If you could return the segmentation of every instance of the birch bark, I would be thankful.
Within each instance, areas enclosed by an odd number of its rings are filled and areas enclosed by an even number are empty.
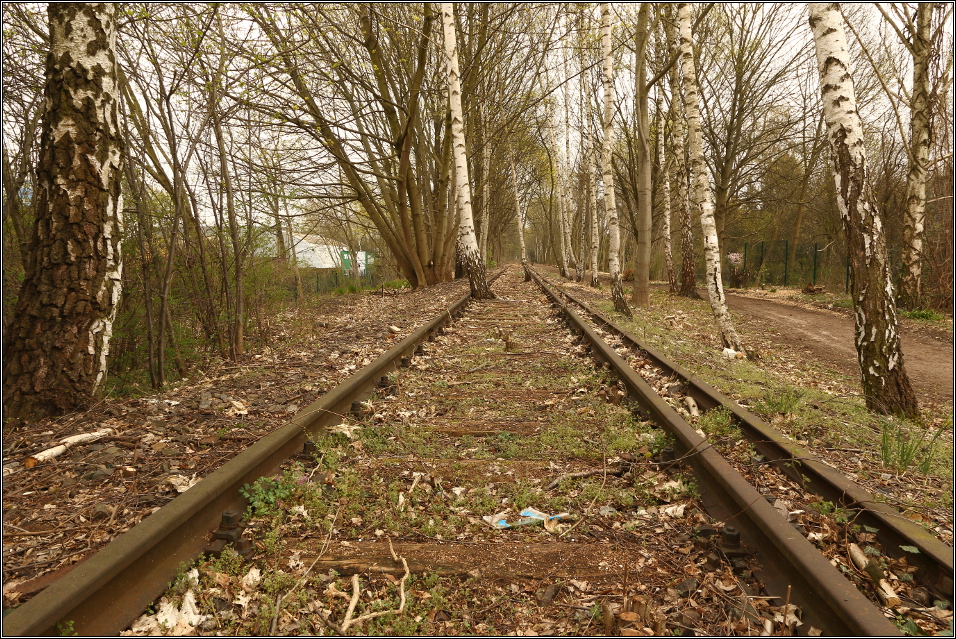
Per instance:
[[[600,223],[598,207],[596,173],[598,169],[594,141],[596,131],[590,129],[591,125],[589,116],[589,133],[586,143],[587,148],[586,155],[587,187],[590,211],[590,265],[589,286],[596,288],[600,285],[598,268],[600,241],[599,231]]]
[[[472,298],[479,299],[495,298],[488,285],[485,273],[485,263],[481,257],[474,227],[470,186],[468,174],[463,118],[454,8],[454,3],[441,3],[447,71],[447,80],[453,142],[453,149],[460,218],[457,248],[460,259],[468,273]]]
[[[521,263],[524,271],[526,282],[530,281],[531,277],[527,259],[526,247],[524,235],[524,220],[522,214],[520,199],[513,152],[509,142],[509,155],[515,201],[515,208],[517,221]]]
[[[894,297],[881,219],[875,206],[869,181],[861,118],[858,113],[843,19],[838,3],[809,4],[809,20],[816,50],[824,114],[826,120],[837,198],[849,251],[851,294],[854,301],[856,346],[866,404],[871,411],[918,417],[917,401],[904,368]]]
[[[929,65],[933,3],[918,3],[917,8],[917,25],[909,47],[913,61],[913,85],[910,102],[911,128],[906,200],[903,229],[902,275],[898,300],[902,308],[918,308],[921,300],[921,264],[926,198],[926,186],[931,138],[929,89]]]
[[[650,142],[649,138],[648,89],[646,82],[646,54],[648,43],[649,3],[641,3],[638,16],[637,34],[635,39],[636,53],[636,83],[635,94],[638,136],[637,163],[637,224],[636,253],[632,302],[639,307],[647,307],[649,303],[649,290],[652,224],[652,175]]]
[[[566,195],[564,169],[564,158],[563,147],[559,144],[557,134],[557,121],[555,112],[552,108],[550,131],[550,143],[556,154],[554,173],[557,190],[557,204],[558,218],[557,223],[559,267],[562,277],[569,278],[568,263],[569,265],[566,226]]]
[[[571,185],[570,117],[570,79],[568,71],[568,61],[567,46],[565,46],[562,53],[562,63],[564,79],[562,120],[561,121],[564,145],[561,154],[560,160],[564,190],[565,213],[562,220],[563,224],[564,242],[567,252],[568,269],[567,278],[572,279],[570,267],[578,268],[578,258],[575,254],[572,238],[571,228],[573,223]]]
[[[695,298],[699,297],[696,291],[696,269],[693,242],[693,229],[688,194],[688,185],[689,181],[685,156],[686,148],[686,135],[684,121],[684,111],[679,80],[679,67],[673,64],[669,72],[669,85],[671,97],[672,143],[676,189],[675,207],[680,219],[681,259],[681,267],[677,293],[682,296]],[[665,38],[676,52],[680,45],[671,19],[664,19]],[[673,16],[668,5],[668,18]]]
[[[36,221],[30,243],[30,263],[10,325],[4,332],[4,418],[18,417],[28,422],[79,408],[100,394],[107,371],[107,357],[121,290],[122,191],[121,176],[125,153],[119,106],[115,5],[53,3],[49,4],[50,50],[47,59],[37,181]]]
[[[603,67],[604,115],[603,121],[604,135],[602,151],[604,183],[605,214],[609,230],[609,247],[608,254],[612,299],[615,309],[628,317],[633,317],[624,295],[619,262],[620,236],[618,218],[616,210],[612,160],[614,141],[614,83],[612,45],[611,41],[612,29],[609,3],[601,3],[601,28]]]
[[[672,294],[677,292],[677,283],[672,254],[671,229],[671,194],[669,172],[669,164],[665,159],[665,145],[663,137],[663,122],[659,121],[658,131],[661,138],[659,142],[659,163],[663,181],[662,214],[662,232],[664,244],[664,252],[665,264],[669,285],[669,290]]]
[[[678,8],[678,18],[681,54],[680,59],[684,88],[685,106],[688,124],[688,148],[695,192],[695,204],[699,211],[703,233],[706,264],[706,282],[713,314],[724,346],[746,355],[746,350],[736,331],[727,307],[721,279],[720,257],[712,194],[703,153],[698,87],[693,54],[693,38],[689,3],[679,3]]]

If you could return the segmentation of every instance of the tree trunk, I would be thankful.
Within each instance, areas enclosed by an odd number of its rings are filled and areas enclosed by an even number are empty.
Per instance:
[[[490,141],[488,135],[488,129],[484,106],[481,108],[482,154],[482,191],[481,214],[480,237],[480,254],[486,265],[488,264],[487,245],[489,231],[488,227],[489,221],[490,179],[489,181],[490,170]]]
[[[884,414],[891,413],[911,417],[918,417],[917,400],[905,371],[898,328],[892,281],[890,276],[881,219],[875,207],[868,176],[861,118],[857,110],[854,85],[850,72],[850,61],[841,12],[838,4],[810,4],[809,21],[816,49],[824,114],[827,125],[838,206],[841,213],[849,254],[852,298],[854,303],[856,344],[866,404],[869,409]]]
[[[814,137],[812,141],[809,156],[805,156],[805,164],[803,176],[799,188],[799,195],[797,199],[797,210],[790,237],[787,260],[787,264],[796,265],[796,255],[799,238],[800,230],[806,209],[806,196],[810,180],[823,146],[822,134],[823,122],[823,115],[821,111]]]
[[[624,295],[619,262],[620,238],[618,219],[615,203],[612,157],[614,141],[613,117],[614,111],[614,91],[613,60],[611,44],[612,27],[610,17],[611,12],[609,3],[601,3],[601,22],[603,67],[604,109],[603,127],[604,133],[602,153],[604,181],[605,213],[609,229],[609,252],[608,256],[612,298],[615,309],[630,318],[632,314]]]
[[[635,41],[637,62],[635,98],[636,102],[638,147],[637,152],[637,187],[636,202],[637,214],[635,266],[632,301],[639,307],[647,307],[649,303],[649,291],[652,225],[652,176],[648,106],[648,88],[646,84],[646,53],[648,41],[649,3],[641,3],[638,17],[637,36]]]
[[[221,177],[226,196],[226,208],[232,245],[232,265],[234,273],[233,281],[235,301],[234,309],[235,315],[231,323],[230,355],[233,359],[244,353],[244,297],[242,271],[242,246],[239,235],[239,227],[237,218],[231,172],[228,163],[218,99],[218,87],[219,75],[210,85],[210,96],[213,127],[218,148]]]
[[[564,83],[562,128],[564,145],[560,153],[560,162],[563,188],[564,210],[563,223],[564,243],[566,247],[568,266],[567,278],[572,280],[571,268],[577,269],[578,259],[574,252],[572,227],[574,217],[572,210],[571,177],[572,173],[570,165],[571,159],[569,109],[570,111],[568,62],[567,47],[562,52]]]
[[[122,191],[121,172],[125,154],[118,101],[120,97],[117,81],[115,5],[51,3],[48,7],[51,50],[47,58],[44,97],[47,107],[42,118],[37,183],[36,221],[30,244],[30,263],[11,322],[4,335],[4,415],[31,421],[73,410],[89,402],[101,392],[107,371],[107,357],[121,290]]]
[[[517,221],[521,263],[524,271],[526,282],[530,281],[531,277],[527,259],[526,248],[524,234],[524,220],[522,215],[520,199],[513,153],[509,142],[509,155],[515,200],[515,207]]]
[[[552,147],[556,153],[554,172],[557,194],[557,228],[558,240],[556,244],[558,251],[560,273],[562,277],[569,278],[568,261],[568,250],[565,231],[566,227],[565,218],[566,214],[563,161],[563,154],[557,139],[554,114],[552,118],[550,141]]]
[[[693,53],[693,40],[689,3],[679,3],[678,10],[681,54],[680,59],[684,85],[685,105],[688,123],[688,148],[695,187],[696,205],[699,211],[704,241],[706,264],[706,282],[713,314],[724,346],[746,355],[746,351],[735,329],[727,307],[722,284],[719,248],[710,185],[703,153],[698,88]]]
[[[596,180],[597,160],[594,143],[596,136],[596,131],[592,129],[591,102],[589,97],[587,107],[587,120],[586,129],[588,133],[588,137],[585,143],[586,149],[585,153],[587,177],[587,186],[589,205],[591,211],[590,222],[590,276],[589,283],[591,287],[596,288],[600,286],[598,266],[600,245],[599,236],[599,217],[597,197],[597,184]]]
[[[911,126],[906,208],[904,214],[902,264],[903,269],[899,295],[900,306],[904,308],[918,308],[921,301],[921,265],[926,196],[926,186],[931,138],[929,91],[929,63],[933,3],[918,3],[917,8],[917,23],[910,47],[913,60],[913,87],[910,100]]]
[[[488,285],[485,273],[485,264],[481,257],[474,228],[464,131],[459,67],[455,28],[454,3],[441,3],[444,33],[444,45],[446,57],[448,92],[452,124],[453,146],[460,213],[460,219],[457,249],[460,260],[467,270],[472,297],[478,299],[490,299],[495,297]]]
[[[670,293],[676,293],[678,289],[672,254],[671,229],[671,197],[669,171],[669,165],[665,159],[664,127],[661,120],[658,128],[659,134],[659,159],[661,175],[663,182],[662,213],[662,232],[664,244],[664,254],[666,271],[669,284]]]
[[[680,220],[681,254],[681,268],[678,286],[678,294],[685,297],[698,298],[696,287],[696,268],[693,241],[693,228],[689,204],[688,189],[689,181],[685,156],[686,150],[686,136],[684,122],[684,112],[678,74],[679,70],[677,65],[673,65],[669,71],[669,84],[671,95],[672,127],[672,146],[674,161],[676,184],[676,207]],[[679,43],[672,19],[664,19],[665,38],[676,53],[679,49]],[[668,6],[668,18],[673,15]]]
[[[286,215],[286,224],[288,233],[289,247],[292,259],[292,263],[296,284],[296,300],[297,304],[300,308],[304,302],[304,287],[297,261],[297,255],[296,242],[293,233],[291,219],[288,214],[288,203],[284,198],[284,204]]]
[[[276,241],[277,257],[280,263],[286,263],[288,258],[287,248],[285,242],[285,235],[279,211],[279,197],[277,193],[275,196],[269,194],[270,204],[273,204],[274,230],[273,228]]]

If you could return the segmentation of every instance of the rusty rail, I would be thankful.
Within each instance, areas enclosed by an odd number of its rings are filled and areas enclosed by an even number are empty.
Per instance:
[[[795,443],[753,413],[738,404],[649,346],[568,291],[558,288],[563,295],[586,311],[596,321],[617,333],[627,344],[641,350],[660,368],[670,375],[675,375],[688,387],[688,393],[703,411],[722,406],[728,410],[742,431],[758,452],[806,490],[836,504],[855,511],[855,523],[877,529],[876,538],[887,555],[894,558],[905,556],[909,564],[917,566],[916,581],[948,601],[953,591],[953,550],[921,526],[906,518],[895,508],[879,501],[867,490],[818,458],[806,449]],[[905,552],[901,546],[914,546],[920,550],[918,554]]]
[[[702,437],[635,372],[579,315],[569,308],[556,291],[537,274],[533,273],[538,284],[559,308],[572,329],[591,345],[593,357],[607,364],[628,389],[629,393],[657,422],[674,436],[680,453],[694,472],[703,500],[711,516],[733,524],[741,533],[742,540],[752,549],[756,549],[765,565],[761,575],[769,592],[782,596],[791,587],[790,601],[801,607],[805,622],[822,629],[826,635],[867,636],[901,635],[900,631],[804,537],[789,523]]]
[[[127,627],[151,603],[166,590],[182,563],[194,560],[205,548],[211,531],[216,528],[224,511],[245,509],[247,501],[238,494],[241,487],[261,477],[273,475],[283,462],[301,449],[308,437],[320,435],[327,428],[338,423],[354,401],[363,398],[382,377],[396,368],[404,357],[411,356],[419,344],[429,338],[462,311],[471,298],[465,295],[393,347],[297,414],[289,424],[265,436],[127,532],[121,535],[69,573],[68,577],[59,579],[26,603],[10,611],[3,620],[4,636],[59,635],[57,624],[73,623],[69,627],[81,636],[115,635]],[[489,284],[499,277],[503,270],[490,279]]]

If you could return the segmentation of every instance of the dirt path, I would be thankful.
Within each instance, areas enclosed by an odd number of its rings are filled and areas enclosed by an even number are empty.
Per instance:
[[[784,345],[796,346],[808,349],[816,356],[850,375],[858,375],[858,368],[853,334],[854,328],[853,319],[834,312],[816,310],[765,300],[728,294],[727,298],[731,311],[746,316],[748,321],[755,322],[768,330],[770,339]],[[906,368],[919,398],[937,402],[953,402],[953,341],[927,331],[916,332],[904,326],[902,330],[902,341]]]

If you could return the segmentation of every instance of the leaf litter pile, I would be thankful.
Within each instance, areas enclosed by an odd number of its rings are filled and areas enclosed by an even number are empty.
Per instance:
[[[905,555],[896,560],[888,556],[876,539],[877,529],[855,523],[854,514],[803,490],[799,485],[759,455],[733,422],[731,412],[721,408],[702,413],[676,378],[656,367],[643,351],[625,345],[614,332],[601,328],[585,313],[581,316],[676,410],[706,438],[778,511],[815,545],[835,566],[908,634],[936,634],[949,632],[953,624],[952,602],[914,583],[915,566],[909,565]],[[917,484],[927,478],[879,473],[855,473],[851,470],[843,470],[849,477],[877,495],[901,495],[905,499],[913,499],[913,493],[927,488]],[[935,524],[935,531],[942,540],[951,544],[951,513],[944,508],[916,508],[904,502],[895,504],[908,518],[929,528]],[[786,411],[779,403],[757,401],[755,410],[774,413],[766,418],[776,427],[787,424]],[[584,286],[564,283],[593,301],[604,301],[606,296]],[[833,450],[822,449],[822,459],[835,467]],[[861,457],[853,457],[849,468],[862,469]],[[905,553],[920,553],[915,546],[902,546]],[[681,318],[679,313],[670,316],[672,320]],[[797,439],[805,447],[808,442]],[[861,455],[864,451],[852,450]]]
[[[744,548],[728,557],[715,534],[723,525],[704,514],[691,475],[667,457],[668,439],[637,415],[616,383],[599,370],[562,325],[542,294],[513,268],[495,287],[499,299],[475,303],[349,419],[285,465],[283,472],[244,488],[252,504],[242,523],[256,550],[244,561],[228,548],[183,569],[169,590],[125,634],[304,634],[437,635],[460,634],[610,634],[638,636],[666,633],[742,634],[793,633],[801,623],[801,610],[785,601],[765,596],[755,558]]]
[[[308,300],[302,309],[283,312],[275,320],[268,342],[248,340],[247,353],[234,362],[214,359],[163,394],[105,400],[88,411],[33,425],[7,425],[3,431],[3,576],[4,608],[27,600],[82,561],[237,454],[260,437],[285,424],[300,408],[305,407],[467,292],[467,283],[457,281],[414,292],[386,290]]]

